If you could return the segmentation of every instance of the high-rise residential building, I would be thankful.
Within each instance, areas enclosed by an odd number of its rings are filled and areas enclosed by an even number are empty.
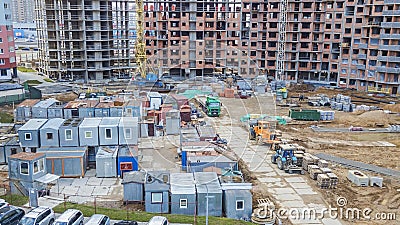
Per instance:
[[[400,0],[333,0],[329,1],[309,0],[288,0],[284,72],[283,77],[291,81],[302,81],[324,85],[338,86],[363,90],[378,90],[392,94],[399,93],[400,49]],[[258,0],[217,0],[213,1],[153,0],[146,0],[144,5],[145,17],[145,37],[149,65],[156,71],[182,77],[211,75],[215,72],[237,72],[243,76],[253,76],[267,74],[276,78],[277,70],[277,58],[281,0],[262,1]]]
[[[22,23],[30,23],[34,22],[35,18],[34,10],[35,4],[35,0],[14,0],[11,2],[12,6],[12,14],[13,22]]]
[[[134,14],[134,7],[133,0],[93,0],[89,1],[81,0],[62,0],[58,1],[46,0],[36,0],[36,20],[38,36],[38,41],[40,65],[39,72],[52,78],[62,80],[81,80],[87,82],[98,80],[107,80],[120,76],[124,76],[130,73],[134,62],[133,46]]]
[[[11,0],[3,0],[0,6],[0,81],[11,80],[12,78],[17,76],[17,67],[15,49],[14,41],[12,24],[11,5]]]

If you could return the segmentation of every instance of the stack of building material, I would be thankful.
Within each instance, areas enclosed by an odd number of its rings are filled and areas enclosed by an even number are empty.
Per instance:
[[[305,153],[303,157],[303,161],[302,165],[304,170],[308,171],[308,166],[311,165],[317,165],[319,160],[319,158],[315,156],[308,153]]]
[[[335,112],[333,111],[328,111],[318,110],[320,113],[320,120],[323,121],[329,121],[334,120],[335,116]]]
[[[308,165],[307,169],[305,169],[306,171],[310,173],[311,170],[314,169],[318,169],[320,168],[316,165],[315,165],[311,164],[313,165]]]
[[[369,185],[369,177],[360,171],[356,170],[350,170],[349,169],[347,178],[352,182],[358,186],[362,186],[365,187]]]
[[[326,175],[329,177],[330,181],[329,188],[336,188],[336,187],[338,183],[338,176],[337,178],[336,174],[332,173],[327,173]]]
[[[330,187],[330,178],[325,174],[318,174],[317,179],[317,186],[323,189],[326,189]]]
[[[325,174],[327,173],[331,173],[333,171],[329,168],[321,168],[320,166],[321,171]]]
[[[342,110],[345,112],[352,112],[355,107],[355,105],[353,104],[351,104],[351,97],[339,94],[335,97],[334,97],[332,102],[331,103],[331,108],[337,110],[341,111]]]
[[[227,98],[234,98],[234,89],[230,88],[226,88],[224,91],[224,96]]]
[[[321,169],[317,166],[313,165],[310,165],[310,169],[309,171],[310,177],[314,180],[316,180],[318,175],[318,174],[322,174],[323,173]]]
[[[325,160],[319,160],[317,165],[321,168],[327,168],[328,166],[328,162]]]

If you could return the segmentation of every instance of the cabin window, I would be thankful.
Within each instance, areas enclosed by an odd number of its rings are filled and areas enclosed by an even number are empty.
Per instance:
[[[53,133],[46,133],[46,136],[47,140],[53,140]]]
[[[151,193],[151,203],[160,203],[164,202],[162,200],[162,195],[164,194],[160,193]]]
[[[25,175],[29,175],[29,164],[26,162],[21,162],[20,165],[20,173]]]
[[[38,163],[39,169],[39,171],[45,171],[45,160],[43,157],[41,160],[40,158],[38,162],[40,163]]]
[[[92,131],[85,131],[85,138],[92,138]]]
[[[236,210],[244,210],[244,201],[242,200],[237,200],[236,203]]]
[[[111,139],[112,137],[111,133],[111,129],[110,128],[106,128],[105,131],[105,138],[107,139]]]
[[[132,109],[130,108],[127,109],[127,114],[130,115],[132,114]]]
[[[188,199],[180,199],[180,208],[187,208],[188,207],[187,200]]]
[[[125,128],[125,138],[127,139],[131,139],[132,137],[131,132],[131,128]]]
[[[33,171],[34,173],[38,173],[40,171],[39,166],[39,162],[37,161],[36,160],[33,164]]]
[[[11,155],[17,154],[17,149],[15,148],[11,148]]]
[[[67,129],[66,131],[65,129],[65,139],[68,140],[72,140],[72,130],[71,129]]]
[[[32,140],[32,138],[31,133],[25,133],[25,140]]]

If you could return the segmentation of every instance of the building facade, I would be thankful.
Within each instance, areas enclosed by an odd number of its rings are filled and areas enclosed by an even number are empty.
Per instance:
[[[11,8],[11,0],[4,0],[0,6],[0,81],[4,81],[11,80],[12,78],[17,76],[17,65],[16,60],[15,47],[13,33],[12,19]]]
[[[105,80],[120,76],[126,76],[132,67],[131,63],[134,59],[132,54],[133,44],[134,17],[133,12],[133,0],[108,0],[104,1],[96,0],[92,1],[76,0],[64,0],[58,1],[44,0],[35,0],[36,5],[35,9],[38,37],[38,41],[40,64],[40,70],[39,72],[54,79],[63,80],[82,80],[86,82],[97,80]]]
[[[337,0],[327,1],[305,0],[289,0],[287,7],[287,19],[284,72],[283,78],[295,82],[302,81],[330,86],[338,86],[363,90],[374,90],[394,94],[399,92],[400,52],[400,17],[399,10],[400,4],[399,0]],[[145,37],[149,66],[160,74],[167,73],[173,76],[187,77],[212,75],[216,72],[236,72],[245,77],[267,74],[274,77],[277,75],[277,57],[280,20],[280,0],[261,1],[257,0],[207,1],[150,1],[145,1]]]
[[[35,0],[13,0],[12,3],[12,18],[13,22],[22,23],[30,23],[34,22],[35,18],[34,14]]]

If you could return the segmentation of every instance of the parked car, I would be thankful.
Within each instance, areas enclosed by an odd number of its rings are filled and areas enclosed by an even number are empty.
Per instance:
[[[6,208],[8,211],[10,208],[10,207],[9,203],[4,200],[5,199],[0,199],[0,209]]]
[[[64,212],[64,213],[60,215],[60,217],[55,220],[54,225],[83,225],[84,218],[83,213],[79,210],[73,209],[69,209]]]
[[[43,207],[41,206],[34,209],[29,212],[20,220],[18,224],[21,225],[51,225],[54,223],[55,219],[55,215],[52,209],[48,207]]]
[[[10,206],[9,209],[7,208],[0,209],[0,225],[17,225],[20,220],[25,214],[24,210],[21,209],[13,206]]]
[[[169,225],[168,219],[166,217],[160,216],[156,216],[152,217],[148,224],[149,225]]]
[[[100,214],[94,214],[94,216],[93,214],[85,224],[86,225],[110,225],[110,218],[107,216]]]
[[[131,221],[123,220],[118,222],[117,222],[113,225],[137,225],[139,224],[135,221]]]

